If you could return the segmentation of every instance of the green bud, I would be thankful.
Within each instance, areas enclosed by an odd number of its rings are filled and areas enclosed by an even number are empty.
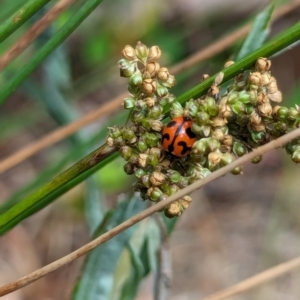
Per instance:
[[[129,84],[133,86],[141,86],[143,80],[142,75],[140,72],[141,71],[136,71],[135,73],[130,76],[129,80]]]
[[[231,105],[235,104],[238,100],[239,99],[239,95],[238,92],[234,91],[232,91],[228,94],[227,99],[227,104]]]
[[[245,112],[245,106],[242,102],[238,101],[237,100],[234,104],[230,105],[231,108],[234,113],[238,115],[241,114]]]
[[[156,134],[152,133],[146,133],[145,136],[147,144],[151,147],[155,147],[159,145],[159,138]]]
[[[139,168],[134,172],[135,177],[139,179],[147,173],[143,170],[144,169]]]
[[[133,122],[133,123],[137,124],[141,124],[144,119],[145,119],[145,115],[142,112],[138,111],[134,111],[131,115],[131,119]]]
[[[132,153],[133,152],[131,147],[127,146],[122,146],[119,151],[121,157],[127,161],[131,157]]]
[[[135,138],[135,134],[133,130],[129,128],[125,127],[123,127],[122,129],[121,127],[122,136],[125,141],[132,141],[133,138]]]
[[[184,115],[183,114],[183,108],[179,102],[174,102],[171,104],[170,111],[170,115],[172,118],[176,117]]]
[[[154,105],[154,106],[150,108],[148,113],[148,117],[154,119],[159,119],[161,118],[163,109],[162,108],[160,105]]]
[[[177,185],[173,184],[171,185],[170,185],[167,191],[167,195],[170,196],[176,193],[176,192],[180,190],[180,189]]]
[[[112,127],[107,128],[109,129],[109,135],[114,139],[115,139],[121,136],[121,132],[119,128],[116,126]]]
[[[248,91],[248,95],[250,96],[250,101],[252,105],[256,105],[258,101],[257,95],[257,91],[253,90],[249,90],[251,91]]]
[[[275,127],[278,131],[282,133],[286,133],[288,128],[288,124],[285,122],[281,120],[282,121],[278,121],[275,126]]]
[[[252,162],[250,163],[257,164],[262,160],[262,156],[260,155],[258,156],[257,156],[250,161]]]
[[[159,160],[157,156],[155,155],[150,155],[148,156],[147,157],[147,164],[152,166],[156,166],[158,164]]]
[[[144,187],[149,188],[151,187],[150,176],[148,175],[144,175],[140,177],[140,181]]]
[[[168,95],[169,91],[168,92],[168,88],[164,87],[163,85],[157,84],[156,92],[158,96],[163,97],[167,95]]]
[[[288,143],[283,147],[285,148],[287,153],[291,155],[292,154],[297,150],[299,146],[298,145],[298,144],[293,141],[292,141]]]
[[[226,152],[228,153],[224,153],[221,157],[221,165],[223,166],[227,165],[231,163],[235,160],[234,156],[230,153]]]
[[[127,88],[128,88],[129,93],[133,95],[138,95],[140,92],[140,87],[131,85],[129,84]]]
[[[257,144],[260,144],[264,142],[266,138],[266,132],[262,131],[258,132],[254,131],[251,131],[251,136],[252,140]]]
[[[163,193],[158,187],[154,187],[151,192],[150,195],[150,200],[156,202],[160,201],[160,199],[163,195]]]
[[[120,76],[123,77],[129,77],[135,72],[136,68],[136,63],[134,62],[129,61],[125,59],[121,59],[118,63],[120,68]]]
[[[299,145],[297,149],[297,150],[294,151],[292,155],[292,160],[296,163],[300,163],[300,150]]]
[[[144,118],[142,121],[142,126],[148,131],[152,130],[151,129],[151,121],[153,121],[147,118]]]
[[[207,111],[210,116],[213,117],[217,116],[219,113],[219,106],[215,104],[213,105],[211,105],[207,107]]]
[[[129,162],[133,164],[133,165],[137,165],[138,163],[138,158],[139,158],[137,153],[132,153],[132,154],[129,159]]]
[[[171,183],[178,183],[181,179],[182,177],[178,171],[172,170],[168,170],[167,174],[169,178]]]
[[[291,120],[296,120],[299,116],[299,111],[295,108],[291,107],[290,109],[289,107],[288,115],[288,119]]]
[[[202,138],[194,143],[192,147],[192,153],[195,154],[201,155],[208,154],[209,150],[208,147],[207,138]]]
[[[197,115],[195,120],[198,125],[205,125],[209,123],[210,119],[210,118],[209,114],[203,111],[200,111]]]
[[[148,149],[148,146],[145,141],[141,140],[139,140],[136,145],[136,149],[137,148],[139,152],[143,153],[144,152]]]
[[[194,122],[193,121],[191,128],[192,131],[196,134],[202,134],[203,132],[203,127],[198,125]]]
[[[127,162],[124,166],[124,168],[123,166],[125,172],[127,175],[131,175],[134,174],[134,166],[129,162]]]
[[[289,109],[285,107],[280,107],[277,111],[277,118],[281,120],[287,120],[289,115]]]
[[[243,90],[241,91],[240,91],[238,95],[239,99],[239,101],[243,103],[244,104],[246,104],[250,102],[250,96],[247,91]]]
[[[192,99],[190,100],[186,103],[185,108],[186,109],[188,110],[190,116],[194,117],[196,116],[198,112],[198,108],[194,100]]]
[[[135,100],[131,98],[126,98],[125,97],[124,102],[123,104],[125,109],[131,109],[135,107]]]
[[[145,45],[140,42],[138,42],[135,48],[135,51],[138,58],[144,63],[146,63],[148,56],[149,50]]]
[[[176,82],[175,77],[173,75],[169,75],[168,79],[165,81],[161,82],[162,85],[169,89],[169,88],[173,88],[171,87],[175,86]]]
[[[251,115],[255,110],[255,109],[252,104],[249,104],[245,105],[245,113],[249,115]]]
[[[239,142],[234,142],[233,145],[233,149],[232,149],[234,154],[239,157],[240,157],[246,154],[247,153],[247,149],[245,145],[243,143]]]
[[[230,172],[234,175],[238,175],[243,174],[243,171],[242,166],[239,166],[235,168]]]
[[[220,143],[217,139],[213,138],[208,138],[207,141],[207,148],[209,152],[213,152],[219,149],[220,147]]]

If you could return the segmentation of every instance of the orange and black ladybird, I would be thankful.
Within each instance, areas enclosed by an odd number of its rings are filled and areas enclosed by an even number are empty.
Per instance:
[[[187,156],[190,152],[192,147],[196,140],[196,135],[191,131],[192,122],[190,118],[186,117],[174,117],[164,128],[162,134],[162,148],[166,151],[175,156],[180,157]]]

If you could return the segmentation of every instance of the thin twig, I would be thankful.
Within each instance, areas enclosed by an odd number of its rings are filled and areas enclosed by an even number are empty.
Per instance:
[[[0,287],[0,296],[3,296],[23,287],[35,281],[82,256],[86,254],[93,249],[114,237],[116,235],[137,223],[156,212],[160,211],[166,206],[210,182],[226,174],[235,168],[246,163],[259,155],[262,155],[273,149],[280,148],[288,142],[300,136],[300,128],[299,128],[265,145],[254,150],[250,153],[234,161],[230,164],[214,172],[205,178],[196,182],[181,190],[164,200],[150,207],[122,223],[75,251],[59,259],[54,262],[35,271],[13,282]],[[284,272],[288,272],[291,268],[286,268]],[[283,274],[283,272],[275,274],[278,276]]]
[[[14,153],[0,162],[0,174],[15,166],[39,151],[60,141],[75,133],[83,127],[93,123],[105,114],[117,110],[121,105],[128,93],[125,92],[105,104],[98,109],[87,114],[75,121],[54,131],[38,141],[33,143]],[[229,35],[222,38],[204,49],[189,57],[184,61],[169,69],[171,74],[176,74],[189,68],[193,65],[211,57],[216,54],[219,53],[247,34],[250,29],[250,25],[247,25]],[[300,0],[296,0],[283,6],[276,11],[274,15],[274,20],[279,18],[300,6]]]
[[[220,300],[227,299],[236,295],[243,293],[260,285],[276,278],[294,270],[300,267],[300,255],[299,257],[278,265],[260,273],[243,281],[242,281],[237,284],[216,293],[203,298],[200,300]]]
[[[4,69],[21,53],[49,26],[53,21],[55,19],[67,8],[72,4],[78,0],[61,0],[54,6],[39,20],[10,48],[6,52],[0,59],[0,71]]]

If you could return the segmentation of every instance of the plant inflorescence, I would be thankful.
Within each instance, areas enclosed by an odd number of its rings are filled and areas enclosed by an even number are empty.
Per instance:
[[[241,71],[225,89],[225,92],[221,93],[224,84],[220,87],[223,77],[222,71],[217,75],[213,84],[205,95],[197,99],[191,99],[183,105],[176,101],[176,97],[168,91],[175,85],[175,79],[165,67],[160,67],[158,61],[161,56],[161,51],[158,46],[147,47],[139,41],[135,48],[127,45],[122,52],[124,58],[119,61],[120,71],[121,76],[129,79],[128,88],[131,97],[124,99],[124,108],[129,110],[128,122],[125,126],[119,127],[115,126],[109,128],[109,134],[106,143],[117,148],[121,156],[126,162],[124,169],[126,173],[136,177],[134,189],[140,192],[142,198],[157,202],[173,194],[180,189],[206,176],[215,170],[230,163],[237,157],[242,156],[253,149],[289,132],[300,126],[300,110],[298,106],[289,108],[278,105],[282,100],[282,94],[278,88],[276,79],[271,73],[271,61],[266,58],[259,58],[251,70],[247,71]],[[163,149],[161,145],[165,126],[162,122],[166,106],[170,106],[170,116],[172,120],[187,119],[194,142],[191,149],[182,155],[177,156]],[[192,200],[188,195],[165,208],[165,215],[169,217],[179,216],[190,204]],[[288,143],[285,148],[295,163],[300,163],[300,138]],[[242,174],[242,165],[232,170],[232,174]],[[261,162],[261,157],[256,157],[251,163],[257,163]],[[225,68],[235,62],[230,61],[225,64]],[[204,74],[203,81],[210,76]],[[180,143],[177,143],[174,147],[180,147]],[[180,134],[176,130],[173,135]]]

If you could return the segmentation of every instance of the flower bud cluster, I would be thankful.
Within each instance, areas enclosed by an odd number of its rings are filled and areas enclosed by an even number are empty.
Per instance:
[[[121,156],[126,162],[124,169],[127,174],[135,176],[134,189],[140,192],[143,199],[157,202],[173,194],[195,181],[203,178],[219,168],[231,163],[236,157],[242,156],[253,149],[300,126],[300,107],[290,108],[278,106],[282,99],[282,94],[278,88],[276,79],[271,74],[271,61],[260,57],[250,72],[243,72],[235,77],[233,84],[229,86],[224,94],[220,96],[220,85],[224,76],[222,72],[217,75],[212,86],[204,96],[198,99],[190,99],[184,106],[175,100],[175,96],[169,93],[169,89],[175,85],[175,79],[165,67],[160,67],[158,60],[161,55],[161,50],[156,46],[148,48],[139,41],[135,48],[127,45],[122,52],[124,58],[119,61],[120,75],[129,79],[128,90],[131,96],[124,99],[124,108],[129,110],[129,123],[122,127],[115,126],[110,128],[107,144],[117,148]],[[172,119],[178,117],[188,118],[192,120],[191,131],[196,134],[197,140],[193,145],[189,155],[182,157],[173,156],[161,148],[162,133],[164,126],[162,122],[165,105],[170,105],[170,115]],[[190,205],[191,199],[188,195],[166,207],[165,215],[169,217],[179,216]],[[293,140],[284,147],[295,162],[300,163],[300,140]],[[232,174],[242,174],[242,167],[238,167],[232,170]],[[257,157],[251,161],[257,163],[261,162],[261,157]],[[232,61],[225,66],[233,65]],[[210,77],[205,74],[204,79]]]
[[[168,69],[159,65],[158,61],[161,56],[161,51],[158,46],[147,47],[143,44],[138,42],[135,48],[127,46],[122,50],[123,59],[119,60],[120,76],[128,78],[128,90],[131,96],[124,99],[124,108],[130,111],[129,116],[130,124],[122,127],[116,126],[109,128],[109,135],[107,138],[107,144],[116,147],[119,151],[120,155],[126,162],[124,169],[127,174],[135,176],[136,180],[134,187],[135,190],[140,192],[143,199],[147,199],[156,202],[161,200],[173,194],[182,187],[182,180],[180,172],[171,169],[171,162],[165,155],[161,147],[162,132],[164,125],[162,122],[164,105],[169,105],[176,99],[169,91],[175,84],[175,77],[169,73]],[[192,199],[188,196],[185,196],[166,208],[165,213],[168,217],[179,216],[189,205]]]

